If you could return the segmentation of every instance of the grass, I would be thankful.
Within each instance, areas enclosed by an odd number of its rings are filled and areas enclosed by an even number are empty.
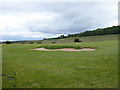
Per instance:
[[[3,45],[3,53],[2,57],[3,67],[2,66],[3,72],[3,88],[117,88],[118,86],[118,40],[107,40],[109,39],[101,41],[93,42],[72,43],[65,43],[45,44],[41,44],[41,46],[68,46],[93,47],[97,47],[97,51],[82,51],[78,52],[70,51],[63,52],[65,51],[51,51],[53,52],[46,51],[28,50],[36,47],[40,47],[40,44],[19,44]]]
[[[67,45],[69,46],[61,45],[57,46],[59,45],[43,45],[45,46],[40,46],[35,48],[39,48],[52,49],[56,49],[69,48],[77,49],[88,48],[98,48],[96,47],[90,46],[92,47],[85,46],[87,47],[83,46],[85,47],[81,46],[73,46],[75,45],[71,46]]]
[[[0,89],[2,89],[2,45],[0,45]]]
[[[90,42],[103,41],[110,40],[114,40],[118,39],[118,35],[120,34],[115,34],[111,35],[101,35],[93,36],[79,37],[74,37],[61,39],[57,39],[45,40],[39,40],[35,41],[37,40],[31,41],[19,41],[15,43],[24,44],[31,44],[29,43],[34,42],[35,45],[36,43],[39,44],[49,44],[54,42],[57,43],[73,43],[75,38],[79,38],[80,41],[84,42]],[[80,42],[80,43],[81,43],[82,42]]]
[[[47,44],[54,42],[59,43],[73,43],[75,38],[79,38],[80,41],[84,42],[90,42],[103,41],[110,40],[114,40],[118,39],[118,34],[114,35],[115,34],[111,35],[102,35],[94,36],[80,37],[74,37],[62,39],[58,39],[48,40],[41,41],[42,43]],[[81,43],[82,42],[80,42],[80,43]]]
[[[53,45],[55,46],[50,45],[48,46],[41,46],[36,48],[43,48],[41,47],[48,49],[57,49],[68,48],[81,49],[83,47],[77,46],[61,46]]]

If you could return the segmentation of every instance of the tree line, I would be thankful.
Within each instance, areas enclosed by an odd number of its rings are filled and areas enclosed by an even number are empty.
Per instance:
[[[44,40],[58,39],[60,39],[72,37],[79,37],[90,36],[103,35],[108,35],[115,34],[119,34],[119,32],[120,26],[113,26],[111,27],[103,28],[99,28],[95,30],[82,32],[83,33],[71,34],[66,35],[68,36],[61,35],[60,37],[52,38],[45,38]]]

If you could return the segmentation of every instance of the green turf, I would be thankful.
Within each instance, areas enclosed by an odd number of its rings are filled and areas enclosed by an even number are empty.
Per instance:
[[[2,89],[2,45],[0,43],[0,89]]]
[[[110,40],[114,40],[118,39],[118,34],[115,34],[111,35],[101,35],[95,36],[81,37],[74,37],[61,39],[57,39],[47,40],[40,41],[45,44],[46,44],[54,42],[59,43],[73,43],[75,38],[79,38],[80,41],[85,42],[90,42],[103,41]]]
[[[66,46],[62,45],[64,46],[52,45],[43,45],[45,46],[40,46],[36,48],[42,48],[42,47],[46,49],[57,49],[68,48],[81,49],[83,48],[80,46]]]
[[[2,57],[3,63],[3,88],[36,88],[86,88],[114,88],[118,87],[118,40],[107,40],[109,39],[101,41],[93,42],[71,43],[47,44],[41,44],[41,47],[42,46],[47,46],[51,45],[56,46],[71,46],[92,47],[97,47],[96,51],[77,51],[79,52],[71,51],[46,51],[28,50],[32,48],[39,47],[40,45],[40,44],[19,44],[3,45],[3,53]]]

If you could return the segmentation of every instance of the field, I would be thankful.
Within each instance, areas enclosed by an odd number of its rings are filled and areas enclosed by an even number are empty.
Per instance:
[[[13,44],[7,45],[9,44],[4,44],[2,47],[2,61],[3,65],[2,70],[3,70],[2,77],[3,81],[2,84],[3,88],[117,88],[118,86],[118,44],[117,35],[106,35],[104,36],[98,36],[84,37],[84,38],[83,42],[79,43],[69,42],[70,41],[69,39],[67,43],[67,39],[63,40],[64,42],[65,43],[60,43],[50,44],[52,43],[46,44]],[[30,50],[28,49],[35,48],[41,46],[57,46],[55,45],[64,46],[71,46],[92,47],[96,47],[96,51],[77,51],[79,52],[71,51],[42,51]],[[59,39],[58,41],[55,42],[59,42]]]
[[[118,35],[100,35],[102,36],[99,35],[97,36],[93,36],[81,37],[77,37],[78,38],[83,42],[92,42],[101,41],[110,40],[114,40],[118,39]],[[45,40],[41,41],[42,43],[47,44],[54,42],[59,43],[67,43],[65,42],[69,43],[73,43],[73,42],[76,37],[72,37],[70,38],[61,39],[57,40],[58,39]]]

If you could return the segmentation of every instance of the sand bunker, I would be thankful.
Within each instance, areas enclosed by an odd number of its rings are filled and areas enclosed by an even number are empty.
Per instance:
[[[33,48],[35,49],[31,49],[29,50],[34,50],[47,51],[95,51],[95,49],[89,48],[77,49],[68,48],[58,49],[51,49],[39,48]]]

